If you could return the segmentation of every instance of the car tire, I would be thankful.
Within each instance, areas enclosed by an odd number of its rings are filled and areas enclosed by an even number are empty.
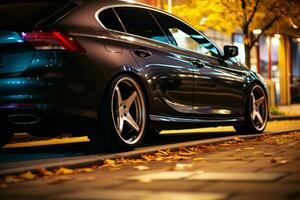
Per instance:
[[[104,151],[108,151],[112,152],[129,150],[140,145],[145,134],[147,120],[147,114],[145,98],[143,91],[137,80],[131,76],[127,75],[120,75],[114,79],[110,85],[102,102],[98,116],[98,129],[95,134],[90,135],[89,138],[96,148],[97,150]]]
[[[266,127],[268,119],[269,114],[268,105],[267,95],[264,89],[258,84],[254,84],[250,89],[247,98],[245,110],[245,120],[243,124],[241,125],[234,126],[235,129],[237,133],[242,134],[258,134],[263,133]]]
[[[147,131],[145,135],[145,139],[143,139],[147,142],[153,142],[157,140],[158,140],[158,139],[160,135],[160,131],[162,130],[156,130],[151,129],[147,130]]]
[[[10,128],[4,125],[6,124],[0,124],[0,148],[1,148],[10,142],[14,134],[14,132],[9,129]]]

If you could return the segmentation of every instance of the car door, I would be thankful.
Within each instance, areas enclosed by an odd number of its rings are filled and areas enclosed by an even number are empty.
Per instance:
[[[115,7],[114,9],[122,23],[127,33],[119,33],[119,37],[127,43],[133,56],[141,67],[142,71],[141,72],[146,79],[148,85],[151,90],[154,106],[150,108],[150,113],[155,114],[154,118],[160,116],[179,116],[177,117],[187,116],[192,111],[193,101],[193,67],[189,61],[189,57],[180,53],[169,44],[171,43],[159,26],[155,20],[155,19],[147,9],[136,7]]]
[[[205,117],[236,116],[242,115],[243,101],[243,90],[245,77],[242,72],[234,68],[235,64],[231,61],[223,60],[219,49],[204,36],[194,29],[180,20],[168,15],[155,11],[151,11],[167,35],[171,38],[176,41],[176,45],[181,49],[185,49],[187,55],[192,55],[194,58],[193,62],[194,66],[193,70],[194,74],[194,86],[193,109],[193,113],[198,116]]]

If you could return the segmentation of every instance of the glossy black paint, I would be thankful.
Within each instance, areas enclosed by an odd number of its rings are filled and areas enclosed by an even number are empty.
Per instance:
[[[85,52],[73,52],[57,50],[35,50],[21,41],[19,30],[7,30],[1,27],[0,34],[0,98],[0,115],[2,120],[17,131],[29,131],[34,134],[59,132],[68,131],[76,135],[86,134],[97,128],[97,115],[102,110],[99,106],[106,93],[112,79],[119,74],[124,73],[130,74],[138,80],[144,91],[148,108],[150,129],[179,128],[231,125],[242,123],[244,119],[245,103],[249,87],[255,82],[264,86],[263,80],[256,74],[245,67],[232,58],[225,59],[220,50],[220,57],[204,55],[171,45],[123,32],[108,30],[100,24],[95,15],[101,8],[115,6],[135,6],[153,10],[149,7],[123,1],[97,0],[89,1],[75,1],[76,5],[60,16],[31,29],[40,30],[54,30],[69,34],[84,47]],[[14,37],[14,41],[9,43],[4,41]]]

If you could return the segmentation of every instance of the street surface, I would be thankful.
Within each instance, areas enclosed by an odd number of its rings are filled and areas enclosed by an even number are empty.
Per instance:
[[[26,141],[27,136],[24,136],[15,138],[15,143],[9,144],[0,153],[0,172],[7,173],[7,170],[13,170],[17,169],[25,170],[41,166],[49,166],[64,165],[76,162],[81,162],[81,160],[98,159],[99,156],[107,155],[109,158],[110,154],[96,154],[90,144],[88,139],[85,137],[69,138],[71,137],[64,138],[44,139],[36,140],[29,137],[29,141]],[[217,128],[193,129],[185,130],[163,131],[159,137],[147,142],[144,146],[130,152],[132,153],[149,149],[149,148],[162,149],[169,144],[179,143],[191,141],[197,141],[199,140],[205,142],[205,140],[213,138],[223,138],[236,135],[232,127],[221,127]],[[300,129],[300,120],[292,120],[288,121],[273,121],[268,124],[266,132],[276,131],[295,130]]]
[[[181,147],[178,151],[158,151],[153,154],[144,155],[140,158],[132,159],[121,158],[113,160],[107,159],[102,165],[79,169],[60,168],[54,171],[48,171],[40,168],[38,175],[29,172],[16,176],[8,176],[4,179],[9,183],[18,182],[20,177],[24,180],[14,184],[1,184],[0,194],[1,200],[10,199],[47,199],[51,200],[62,199],[110,199],[114,200],[141,199],[174,199],[178,200],[209,199],[213,200],[218,199],[234,200],[239,199],[290,199],[295,200],[300,199],[300,132],[287,134],[270,136],[244,140],[237,137],[230,141],[213,145],[201,145],[190,148]]]

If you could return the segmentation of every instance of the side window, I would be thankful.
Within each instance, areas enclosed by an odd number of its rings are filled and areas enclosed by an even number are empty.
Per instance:
[[[101,23],[108,29],[120,31],[124,32],[125,31],[122,26],[118,18],[113,9],[107,9],[101,12],[100,12],[98,17]]]
[[[148,10],[140,8],[119,7],[115,8],[114,8],[116,12],[123,24],[127,32],[136,35],[144,37],[162,42],[167,43],[169,43],[169,41],[157,23],[154,18]]]
[[[217,48],[209,41],[202,35],[184,23],[172,17],[158,12],[152,11],[151,11],[163,28],[164,32],[166,33],[168,37],[173,37],[176,43],[176,45],[182,48],[188,49],[199,53],[214,56],[218,56],[219,52]]]

